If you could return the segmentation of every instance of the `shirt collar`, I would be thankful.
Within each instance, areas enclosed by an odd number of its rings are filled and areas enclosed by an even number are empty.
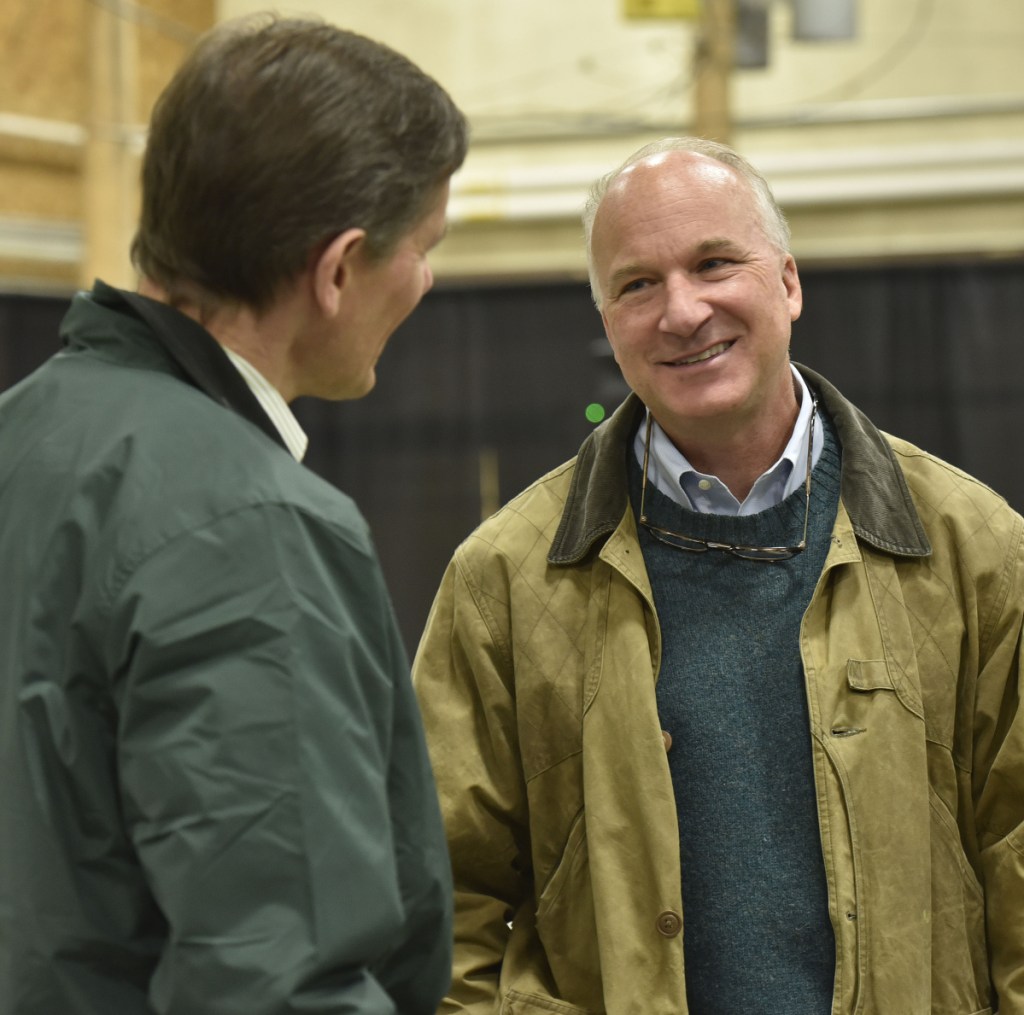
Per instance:
[[[280,434],[287,448],[296,460],[302,461],[308,446],[308,438],[281,394],[255,367],[244,358],[225,346],[221,346],[240,374]]]
[[[747,497],[741,504],[717,477],[698,472],[672,442],[659,425],[652,418],[648,479],[656,488],[677,503],[700,512],[733,515],[753,514],[773,506],[804,484],[806,473],[808,429],[810,425],[813,399],[805,382],[798,371],[790,365],[801,406],[790,439],[778,460],[756,480]],[[819,425],[814,428],[812,452],[812,466],[817,462],[824,444],[823,428]],[[634,439],[634,450],[641,465],[643,461],[646,423],[642,422]]]

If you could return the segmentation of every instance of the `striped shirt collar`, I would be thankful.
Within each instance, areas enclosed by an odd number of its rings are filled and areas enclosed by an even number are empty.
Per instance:
[[[281,394],[252,364],[232,350],[222,345],[223,349],[242,377],[279,433],[287,448],[297,461],[302,461],[308,446],[308,438]]]

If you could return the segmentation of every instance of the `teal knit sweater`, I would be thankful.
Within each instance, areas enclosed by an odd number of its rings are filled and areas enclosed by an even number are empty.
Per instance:
[[[822,417],[826,444],[813,473],[807,550],[786,562],[750,562],[720,551],[690,553],[665,546],[640,527],[641,547],[652,584],[663,641],[662,661],[656,691],[661,722],[672,738],[669,760],[679,817],[687,997],[692,1015],[826,1015],[832,1008],[834,949],[815,800],[807,704],[799,644],[800,625],[826,557],[839,499],[841,453],[832,423]],[[705,515],[681,507],[647,484],[647,515],[653,524],[693,536],[745,545],[795,545],[802,534],[805,498],[803,486],[775,507],[748,517]],[[630,484],[635,512],[639,506],[640,468],[630,450]]]

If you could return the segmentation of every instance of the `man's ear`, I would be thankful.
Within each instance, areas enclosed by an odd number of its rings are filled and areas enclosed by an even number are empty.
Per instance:
[[[789,308],[790,320],[794,321],[799,318],[802,310],[802,289],[795,260],[791,255],[787,254],[783,264],[782,280]]]
[[[357,260],[363,256],[366,232],[363,228],[351,228],[339,234],[328,244],[313,265],[312,277],[315,297],[320,310],[328,316],[335,317],[340,310],[344,291],[351,283]]]

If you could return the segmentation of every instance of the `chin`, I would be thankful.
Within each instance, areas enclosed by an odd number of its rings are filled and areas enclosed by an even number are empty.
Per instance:
[[[357,400],[363,398],[375,388],[376,384],[376,377],[375,372],[371,371],[368,375],[355,382],[352,382],[345,386],[344,393],[336,396],[336,400]]]

